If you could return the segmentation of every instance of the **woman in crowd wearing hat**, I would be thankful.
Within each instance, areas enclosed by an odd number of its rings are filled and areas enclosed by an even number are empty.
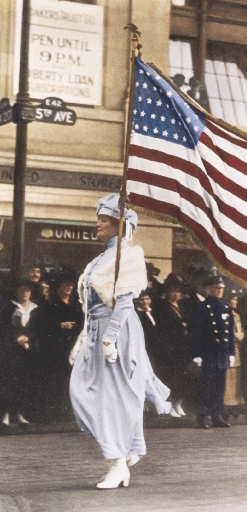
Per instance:
[[[113,461],[109,471],[97,487],[101,489],[117,488],[121,483],[128,487],[130,476],[129,467],[135,464],[146,452],[143,430],[143,411],[145,395],[152,400],[160,414],[169,413],[170,405],[166,400],[170,392],[153,373],[145,348],[143,331],[138,317],[134,309],[133,301],[147,285],[145,262],[142,249],[137,246],[129,246],[128,242],[131,237],[131,232],[136,229],[137,219],[135,212],[125,207],[124,213],[125,227],[125,235],[121,242],[121,255],[119,276],[114,290],[114,283],[118,228],[120,215],[119,197],[116,193],[102,198],[98,203],[97,210],[98,219],[97,226],[97,237],[106,243],[106,250],[91,262],[86,268],[84,274],[80,277],[78,287],[80,296],[83,300],[86,321],[83,332],[71,354],[70,361],[75,361],[71,377],[70,389],[72,405],[78,422],[82,430],[92,435],[99,444],[105,458]],[[76,348],[81,338],[81,345],[78,356]]]
[[[14,297],[3,308],[0,320],[1,338],[0,344],[1,354],[1,392],[2,402],[1,406],[3,414],[2,420],[2,424],[9,425],[12,421],[24,424],[30,423],[26,418],[33,414],[34,402],[36,400],[34,387],[36,358],[39,349],[38,336],[38,306],[31,301],[31,295],[32,289],[28,280],[23,280],[16,285]]]
[[[41,312],[43,319],[42,333],[43,379],[43,406],[45,418],[48,420],[66,419],[71,413],[71,409],[69,395],[69,384],[71,369],[68,359],[71,350],[82,328],[83,322],[83,314],[76,290],[76,284],[77,278],[76,274],[68,269],[62,269],[56,277],[55,293],[49,300],[43,301]]]
[[[228,406],[236,406],[240,405],[244,403],[244,399],[242,394],[241,383],[241,346],[243,342],[245,334],[242,325],[241,318],[237,310],[239,297],[237,291],[232,291],[229,299],[229,303],[232,309],[232,313],[234,322],[234,337],[235,357],[235,361],[232,367],[227,369],[226,375],[226,379],[224,399],[224,404]]]
[[[191,359],[185,320],[182,303],[182,289],[183,283],[181,277],[174,273],[170,273],[167,277],[164,283],[164,291],[166,295],[160,310],[160,328],[163,338],[162,344],[164,377],[165,381],[171,390],[171,394],[172,408],[170,414],[174,417],[179,418],[186,415],[182,406],[182,402],[186,396],[187,388],[187,369]]]

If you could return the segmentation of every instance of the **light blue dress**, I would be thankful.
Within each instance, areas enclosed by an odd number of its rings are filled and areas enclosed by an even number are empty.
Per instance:
[[[70,395],[75,416],[79,425],[83,431],[92,435],[99,444],[104,456],[108,459],[115,459],[125,457],[132,452],[141,456],[145,455],[146,449],[143,431],[143,412],[145,396],[154,403],[159,414],[170,413],[170,403],[166,401],[170,391],[153,373],[145,348],[144,336],[142,327],[133,305],[133,294],[131,290],[126,294],[118,296],[113,310],[103,302],[95,290],[90,285],[90,278],[94,270],[98,265],[102,265],[116,255],[117,236],[107,242],[107,250],[92,261],[84,278],[84,283],[88,288],[88,313],[87,342],[88,358],[84,358],[84,351],[80,350],[75,361],[70,380]],[[118,354],[117,361],[113,363],[108,362],[103,355],[103,341],[116,343]],[[128,243],[123,239],[122,246]]]

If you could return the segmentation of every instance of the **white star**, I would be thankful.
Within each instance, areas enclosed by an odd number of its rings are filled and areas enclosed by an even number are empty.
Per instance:
[[[147,86],[148,88],[147,83],[143,83],[143,88],[147,88]]]
[[[177,123],[180,125],[178,126],[181,126],[181,122]]]
[[[198,126],[194,126],[194,130],[196,133],[199,129]]]
[[[195,115],[196,119],[198,119],[198,115]]]
[[[137,124],[135,124],[135,129],[139,129],[139,125]]]
[[[144,72],[141,68],[139,71],[140,74],[144,74]]]
[[[143,130],[147,132],[148,131],[148,127],[145,125],[143,128]]]
[[[138,101],[142,101],[142,97],[140,95],[138,98]]]
[[[155,78],[158,80],[160,80],[162,78],[158,75],[157,74]]]
[[[156,114],[153,113],[153,115],[152,113],[150,117],[153,119],[157,118],[156,117]]]
[[[133,112],[136,116],[137,111],[135,108],[133,111]]]
[[[167,103],[166,106],[167,108],[171,108],[170,107]]]
[[[162,132],[162,135],[167,137],[168,133],[166,130]]]
[[[140,117],[141,115],[142,117],[145,115],[145,111],[143,111],[140,113]]]
[[[187,140],[187,139],[184,135],[183,140],[185,143]]]
[[[158,133],[158,130],[156,126],[153,131],[154,133]]]
[[[146,73],[148,77],[149,76],[152,74],[149,72]]]
[[[173,138],[177,140],[178,140],[178,134],[177,133],[173,135]]]
[[[156,91],[158,89],[154,86],[153,85],[153,90]]]
[[[135,85],[138,86],[139,86],[139,82],[137,81]]]
[[[163,116],[161,116],[161,121],[165,121],[167,119]]]
[[[152,99],[150,98],[148,98],[147,101],[147,103],[151,104],[152,103]]]
[[[176,123],[175,119],[171,119],[171,123],[174,124]]]
[[[172,91],[168,91],[167,94],[168,97],[171,97],[173,95]]]
[[[161,100],[157,100],[159,101],[156,101],[156,105],[159,106],[163,105],[162,104]]]
[[[187,118],[186,119],[187,123],[190,123],[191,122],[191,118],[189,117]]]

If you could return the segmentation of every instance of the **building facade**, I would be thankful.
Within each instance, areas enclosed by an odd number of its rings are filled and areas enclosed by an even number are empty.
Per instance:
[[[132,21],[139,27],[142,33],[143,57],[146,61],[156,61],[160,68],[168,70],[168,49],[170,1],[159,0],[145,3],[145,10],[141,0],[100,0],[95,2],[71,2],[103,7],[103,40],[102,45],[103,63],[100,105],[65,104],[76,112],[77,120],[75,126],[58,126],[53,124],[33,122],[28,125],[28,148],[26,186],[25,227],[25,262],[38,258],[48,265],[53,262],[70,264],[78,270],[82,270],[87,262],[101,250],[102,245],[95,237],[95,205],[100,196],[120,190],[124,153],[124,140],[128,93],[130,61],[130,33],[123,28]],[[0,179],[1,185],[0,200],[1,232],[1,267],[9,268],[11,253],[11,222],[13,198],[13,174],[16,128],[15,124],[9,123],[1,127],[0,150]],[[19,2],[0,0],[1,48],[0,60],[1,74],[0,94],[2,98],[9,98],[11,106],[16,101],[13,92],[14,59],[16,30],[15,20]],[[155,259],[164,276],[170,271],[172,251],[171,242],[172,227],[142,217],[137,237],[146,252],[147,261]],[[41,51],[48,51],[47,40],[43,38]],[[57,0],[50,0],[50,5],[62,3]],[[35,106],[40,102],[34,97],[32,101]],[[157,235],[161,241],[157,247]]]
[[[243,128],[247,127],[246,45],[247,19],[247,1],[206,0],[106,0],[61,2],[57,0],[49,0],[50,11],[66,4],[85,4],[88,8],[98,6],[103,12],[102,67],[99,104],[85,104],[81,101],[65,104],[76,112],[77,120],[74,126],[64,126],[46,123],[32,122],[28,124],[28,148],[26,182],[25,231],[25,260],[28,265],[33,259],[38,259],[48,266],[54,264],[69,264],[80,272],[89,260],[101,251],[103,245],[95,238],[95,205],[100,196],[120,190],[123,168],[130,67],[130,33],[123,28],[129,23],[134,23],[141,32],[142,57],[145,62],[154,64],[213,114]],[[179,226],[140,216],[140,223],[135,240],[143,246],[147,260],[161,270],[158,279],[162,281],[171,270],[180,271],[186,262],[203,260],[204,254],[195,244],[185,229]],[[12,240],[13,173],[16,139],[16,124],[10,123],[0,127],[0,268],[6,269],[10,268]],[[15,103],[14,79],[16,64],[16,15],[22,0],[0,0],[0,71],[1,75],[0,98],[9,98],[11,106]],[[43,56],[49,58],[49,36],[38,39]],[[34,105],[39,105],[41,100],[34,95],[31,99]],[[40,6],[46,7],[46,0],[40,0]],[[44,93],[44,98],[55,94]],[[81,50],[87,50],[86,42]]]

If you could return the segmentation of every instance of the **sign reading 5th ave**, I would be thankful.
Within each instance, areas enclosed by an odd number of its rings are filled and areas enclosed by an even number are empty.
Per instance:
[[[32,99],[42,99],[49,96],[61,96],[66,103],[97,105],[101,105],[103,56],[103,10],[101,6],[78,3],[69,1],[39,0],[31,0],[31,11],[29,49],[29,94]],[[17,21],[15,61],[15,69],[19,70],[20,36],[20,26],[21,14],[18,10],[23,2],[17,2]],[[18,73],[15,71],[14,82],[14,93],[18,93]]]
[[[74,110],[68,109],[63,101],[60,98],[50,97],[44,100],[41,104],[35,107],[35,117],[36,121],[64,125],[74,125],[76,121],[76,115]]]

